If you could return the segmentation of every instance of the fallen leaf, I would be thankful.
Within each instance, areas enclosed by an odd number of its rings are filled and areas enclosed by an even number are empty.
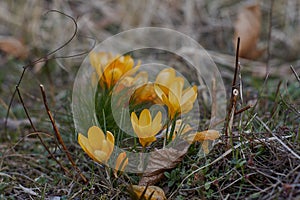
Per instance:
[[[234,38],[233,42],[236,49],[237,43],[237,38],[240,37],[240,41],[239,56],[243,58],[251,59],[255,59],[261,56],[265,49],[259,49],[257,48],[257,44],[259,37],[261,29],[261,12],[259,4],[256,4],[252,5],[248,5],[242,8],[239,12],[237,18],[237,20],[234,26],[235,31],[234,36]]]
[[[26,59],[28,56],[28,50],[24,44],[19,40],[13,37],[5,36],[0,36],[0,50],[4,52],[17,58],[24,59]]]
[[[198,132],[190,134],[183,138],[186,140],[190,143],[198,142],[202,142],[202,148],[205,154],[208,154],[209,152],[209,145],[208,141],[213,141],[219,138],[220,136],[220,135],[219,131],[213,130],[205,130],[207,131]]]
[[[151,152],[150,155],[149,160],[148,160],[146,169],[139,183],[139,185],[153,185],[157,183],[160,179],[164,177],[163,173],[167,170],[174,168],[179,163],[182,161],[183,157],[187,152],[190,144],[184,140],[179,140],[176,144],[168,148],[168,147]]]
[[[187,138],[190,143],[190,139],[193,142],[198,142],[196,141],[201,142],[207,140],[215,140],[219,138],[220,136],[219,131],[213,130],[205,130],[207,131],[197,132],[193,134],[188,135],[188,138]]]
[[[133,191],[137,197],[138,199],[155,200],[166,200],[166,197],[164,192],[160,187],[154,186],[143,186],[133,185],[131,186]],[[142,198],[140,197],[143,196]]]

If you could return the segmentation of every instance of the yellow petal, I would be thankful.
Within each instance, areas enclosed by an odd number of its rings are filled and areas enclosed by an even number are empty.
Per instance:
[[[148,126],[140,126],[138,127],[139,131],[138,133],[138,137],[142,138],[146,138],[154,135],[157,133],[153,133],[152,127],[150,123]]]
[[[165,82],[165,81],[175,77],[175,70],[172,68],[165,68],[167,69],[162,69],[164,70],[160,71],[156,78],[156,82],[158,83],[162,83]]]
[[[135,112],[132,112],[131,115],[131,122],[137,124],[138,125],[139,124],[137,114],[136,116]]]
[[[138,118],[136,114],[134,113],[136,112],[132,112],[131,115],[131,121],[133,129],[136,134],[138,134],[139,130]]]
[[[176,75],[175,70],[172,68],[168,68],[163,70],[157,75],[155,83],[159,84],[161,86],[165,86],[161,89],[166,93],[167,93],[167,89],[172,83]]]
[[[137,71],[139,66],[134,67],[133,69],[134,61],[131,57],[132,56],[120,56],[118,55],[113,58],[111,54],[107,54],[107,53],[103,55],[99,54],[93,54],[91,53],[90,57],[90,61],[96,70],[100,78],[100,86],[109,88],[113,87],[124,74],[130,75],[136,72]]]
[[[125,55],[127,56],[123,56],[123,61],[121,58],[121,63],[122,61],[125,66],[124,71],[128,71],[129,70],[133,67],[134,63],[134,62],[130,55]]]
[[[87,153],[89,157],[90,157],[94,160],[96,160],[95,156],[92,154],[94,154],[94,150],[93,149],[90,145],[88,139],[89,138],[87,138],[83,135],[80,133],[78,135],[78,142],[83,150]]]
[[[97,151],[101,152],[100,151],[104,153],[100,155],[103,156],[105,156],[101,158],[102,160],[102,162],[106,162],[109,158],[112,151],[111,152],[110,142],[107,141],[107,140],[103,140],[105,141],[102,141],[102,149]]]
[[[151,101],[154,97],[155,99],[155,93],[153,89],[153,88],[152,84],[147,84],[142,87],[138,89],[141,89],[136,91],[138,92],[136,93],[137,97],[138,98],[142,100],[143,101],[147,101],[147,100]],[[154,96],[153,94],[154,93]]]
[[[106,134],[106,138],[113,146],[114,144],[114,138],[113,134],[109,131],[107,131]]]
[[[158,133],[162,126],[161,121],[162,116],[161,112],[158,112],[155,117],[153,121],[152,120],[151,114],[149,110],[145,109],[141,112],[139,120],[134,112],[132,112],[131,117],[132,126],[136,134],[139,138],[140,144],[144,147],[150,144],[156,140],[155,135]],[[138,120],[139,124],[136,123]]]
[[[163,90],[159,87],[159,84],[154,84],[154,90],[157,96],[162,100],[164,99],[162,97],[164,94]]]
[[[97,126],[93,126],[89,128],[88,133],[88,139],[89,143],[94,150],[100,150],[101,148],[101,144],[104,139],[104,134],[102,130],[98,127]]]
[[[170,94],[171,93],[176,97],[181,97],[182,90],[183,84],[183,82],[176,82],[172,83],[172,84],[169,89],[169,96]]]
[[[97,162],[102,163],[106,163],[108,159],[107,157],[108,157],[106,152],[100,150],[96,150],[95,152],[94,150],[94,155],[96,159]]]
[[[119,80],[122,75],[122,73],[121,69],[117,68],[113,68],[111,69],[107,69],[104,71],[104,75],[102,80],[105,84],[106,82],[107,87],[110,88]]]
[[[169,100],[166,96],[166,95],[163,94],[162,96],[162,100],[164,103],[168,108],[168,114],[170,119],[174,119],[172,118],[176,115],[177,111],[178,110],[174,110],[177,108],[173,107],[175,106],[171,104]]]
[[[149,145],[153,142],[156,141],[156,137],[154,136],[150,137],[144,138],[139,138],[139,141],[143,147],[145,147]]]
[[[161,122],[162,118],[162,113],[159,111],[156,115],[152,123],[151,127],[154,134],[154,135],[156,134],[161,130],[162,126]]]
[[[180,100],[179,96],[178,96],[172,92],[170,90],[169,95],[169,99],[168,97],[169,102],[168,102],[170,105],[167,104],[168,107],[173,107],[173,110],[180,113],[181,109],[180,108]],[[163,102],[167,103],[166,101]]]
[[[114,138],[113,134],[109,131],[107,131],[106,134],[106,139],[108,143],[107,146],[108,144],[108,156],[110,156],[113,151],[114,147]]]
[[[183,85],[184,85],[184,81],[182,78],[181,81],[178,81],[174,82],[170,88],[169,93],[169,99],[170,103],[174,106],[175,109],[179,109],[179,106],[181,101]]]
[[[152,118],[150,113],[149,109],[144,109],[141,113],[139,119],[139,126],[149,126],[151,123]]]
[[[121,152],[117,158],[115,168],[115,170],[122,171],[124,171],[125,168],[128,164],[128,159],[126,155],[126,152],[122,152],[122,154]]]
[[[89,55],[90,62],[91,64],[96,70],[100,78],[102,76],[104,69],[106,65],[111,57],[111,55],[107,53],[103,52],[91,52]]]
[[[137,103],[148,102],[154,102],[152,103],[157,104],[162,103],[156,94],[154,90],[154,86],[153,83],[148,83],[136,89],[133,95],[132,96],[133,102],[139,104]]]
[[[149,137],[149,131],[150,133],[151,135],[151,129],[150,122],[148,126],[141,126],[137,123],[135,122],[139,121],[135,113],[133,112],[131,115],[131,120],[133,129],[136,134],[139,138],[142,138]]]
[[[182,101],[181,99],[181,104],[184,104],[189,101],[192,102],[194,102],[196,100],[197,96],[197,86],[192,86],[194,87],[188,88],[183,92]]]

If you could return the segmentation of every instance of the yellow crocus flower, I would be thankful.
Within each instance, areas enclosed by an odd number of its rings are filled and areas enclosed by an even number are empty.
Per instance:
[[[157,95],[161,100],[168,108],[169,119],[173,119],[176,115],[180,114],[183,114],[189,112],[193,107],[193,105],[197,97],[197,88],[196,86],[190,87],[184,90],[183,91],[184,81],[183,79],[177,79],[179,80],[173,82],[169,87],[167,93],[164,92],[158,84],[155,84],[154,88]]]
[[[78,135],[78,141],[83,150],[95,161],[99,163],[103,163],[103,164],[107,163],[107,162],[111,155],[113,151],[114,147],[114,137],[111,132],[107,131],[105,136],[103,132],[100,128],[96,126],[93,126],[89,128],[88,133],[88,137],[86,137],[80,133]]]
[[[113,87],[120,79],[125,74],[130,71],[131,71],[130,75],[131,74],[135,73],[138,69],[140,64],[139,62],[135,67],[134,65],[134,61],[130,55],[122,56],[116,55],[118,56],[113,57],[111,54],[103,52],[91,52],[89,56],[91,65],[94,67],[97,73],[100,78],[100,83],[101,87],[105,87],[109,89]]]
[[[135,112],[132,112],[131,116],[131,120],[133,128],[134,131],[139,138],[139,140],[142,146],[145,147],[149,145],[153,142],[157,140],[156,139],[155,135],[161,130],[162,126],[161,119],[162,121],[162,116],[161,112],[158,112],[152,122],[152,118],[149,110],[148,109],[144,109],[138,118]]]
[[[176,73],[174,69],[172,68],[166,68],[159,72],[159,73],[156,78],[155,83],[162,89],[164,93],[168,93],[168,90],[173,83],[179,81],[184,81],[182,77],[180,77],[176,76]]]

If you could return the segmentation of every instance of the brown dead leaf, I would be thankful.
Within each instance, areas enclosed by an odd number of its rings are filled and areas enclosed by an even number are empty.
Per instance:
[[[166,197],[164,192],[160,187],[154,186],[147,186],[149,187],[143,186],[133,185],[131,186],[133,191],[137,197],[139,199],[156,200],[166,200]],[[143,198],[140,197],[143,195]],[[146,192],[145,190],[146,188]]]
[[[153,185],[157,183],[160,179],[164,177],[163,173],[167,170],[174,168],[179,163],[182,161],[183,157],[187,152],[189,147],[189,143],[183,140],[179,140],[181,141],[177,141],[176,145],[174,145],[168,148],[161,149],[151,152],[150,157],[148,161],[146,169],[139,183],[139,185]]]
[[[26,59],[28,56],[28,50],[24,44],[19,40],[13,37],[0,36],[0,50],[4,52],[17,58],[24,59]]]
[[[240,41],[239,55],[240,57],[250,59],[255,59],[261,56],[265,49],[259,49],[257,48],[257,44],[259,37],[261,29],[261,12],[259,4],[255,4],[253,5],[249,5],[242,8],[239,12],[237,18],[237,20],[234,26],[235,31],[234,35],[234,39],[233,42],[236,49],[237,43],[237,38],[240,37],[241,43]]]

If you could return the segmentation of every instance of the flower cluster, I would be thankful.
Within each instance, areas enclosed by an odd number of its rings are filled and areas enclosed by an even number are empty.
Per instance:
[[[184,78],[177,75],[173,68],[165,68],[158,73],[154,82],[149,82],[147,72],[143,71],[136,74],[140,65],[139,61],[136,66],[131,56],[112,56],[111,54],[102,52],[92,52],[90,55],[90,62],[98,74],[98,80],[101,94],[101,89],[110,91],[121,92],[134,89],[129,102],[132,106],[130,118],[132,130],[139,140],[139,142],[144,149],[160,138],[165,138],[165,143],[180,137],[189,143],[200,142],[217,139],[219,135],[218,131],[210,130],[199,132],[192,129],[192,127],[181,119],[182,115],[192,110],[197,97],[197,86],[191,86],[186,83]],[[107,164],[114,150],[115,139],[114,134],[109,131],[104,134],[100,127],[93,126],[88,130],[87,137],[79,133],[78,137],[78,141],[83,150],[95,161],[103,164]],[[141,109],[139,106],[146,102],[151,104],[159,104],[165,107],[168,113],[167,119],[163,121],[163,116],[161,112],[151,113],[148,107]],[[121,152],[117,157],[115,164],[115,170],[119,170],[123,171],[129,162],[125,152]],[[106,93],[105,98],[111,98],[111,93]],[[203,148],[206,153],[208,149]],[[162,133],[163,137],[159,137]]]
[[[135,66],[134,65],[134,60],[129,55],[125,56],[113,56],[109,53],[99,52],[91,52],[90,55],[90,62],[91,64],[95,69],[97,73],[100,78],[99,82],[101,87],[109,89],[113,87],[123,75],[130,71],[130,73],[133,73],[137,71],[139,67],[139,64]]]

